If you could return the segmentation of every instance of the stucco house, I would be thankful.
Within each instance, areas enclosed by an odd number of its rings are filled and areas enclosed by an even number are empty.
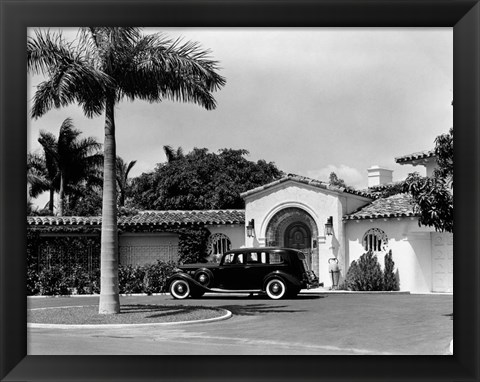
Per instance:
[[[241,194],[245,201],[245,210],[193,211],[146,211],[132,217],[119,217],[119,260],[121,264],[145,264],[160,259],[165,261],[178,259],[178,236],[174,228],[183,227],[202,226],[209,230],[208,255],[213,256],[229,249],[245,246],[261,247],[266,246],[282,246],[300,249],[304,252],[312,268],[326,287],[330,287],[329,259],[337,258],[343,279],[352,260],[356,260],[367,251],[373,251],[383,265],[383,255],[391,249],[400,283],[400,290],[415,293],[442,292],[453,292],[453,234],[439,233],[429,227],[419,226],[411,197],[406,194],[399,194],[384,198],[375,198],[368,189],[362,191],[332,186],[321,181],[293,174],[289,174],[278,180]],[[77,232],[85,232],[86,227],[100,227],[101,218],[55,217],[28,217],[28,227],[42,231],[42,227],[57,227],[56,233],[45,233],[44,235],[69,235],[62,231],[62,227],[75,228]],[[427,175],[431,175],[436,162],[433,151],[427,151],[396,158],[396,162],[403,165],[425,165]],[[374,165],[368,171],[368,187],[392,183],[392,171]],[[46,254],[39,254],[39,259]]]

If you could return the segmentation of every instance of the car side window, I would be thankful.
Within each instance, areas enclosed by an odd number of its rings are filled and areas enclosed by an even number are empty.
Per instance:
[[[244,254],[241,253],[237,255],[235,259],[235,264],[244,264]]]
[[[284,261],[282,255],[279,253],[270,253],[269,260],[269,264],[280,264],[284,263]]]
[[[258,253],[254,252],[252,252],[247,254],[247,264],[256,264],[260,262]]]
[[[223,263],[224,264],[231,264],[234,258],[234,254],[227,254],[224,256]]]

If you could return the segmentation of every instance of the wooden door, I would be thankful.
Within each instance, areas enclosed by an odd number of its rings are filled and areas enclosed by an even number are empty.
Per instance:
[[[294,223],[288,227],[285,232],[285,238],[284,242],[286,248],[292,248],[300,250],[305,254],[307,262],[311,268],[311,231],[305,224],[301,223]]]

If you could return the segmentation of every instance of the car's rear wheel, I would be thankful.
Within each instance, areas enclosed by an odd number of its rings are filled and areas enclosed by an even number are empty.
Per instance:
[[[270,280],[269,280],[266,286],[266,292],[269,298],[273,299],[275,300],[280,299],[285,296],[287,292],[287,288],[285,282],[282,280],[278,278],[274,278]]]
[[[190,288],[189,283],[183,280],[177,279],[172,282],[170,286],[170,294],[176,299],[184,299],[188,297],[190,293]]]

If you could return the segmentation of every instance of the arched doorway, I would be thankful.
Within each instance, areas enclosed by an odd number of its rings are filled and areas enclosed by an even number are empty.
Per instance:
[[[301,222],[294,222],[287,227],[285,231],[284,246],[288,248],[292,248],[300,250],[305,254],[308,264],[312,265],[311,264],[311,252],[312,248],[311,231],[309,227],[305,224]]]
[[[318,257],[318,247],[315,242],[318,236],[318,229],[314,219],[308,212],[301,208],[295,207],[287,207],[274,214],[267,224],[265,235],[265,242],[266,246],[271,246],[286,247],[298,249],[305,253],[308,262],[312,270],[317,273],[319,264]]]

